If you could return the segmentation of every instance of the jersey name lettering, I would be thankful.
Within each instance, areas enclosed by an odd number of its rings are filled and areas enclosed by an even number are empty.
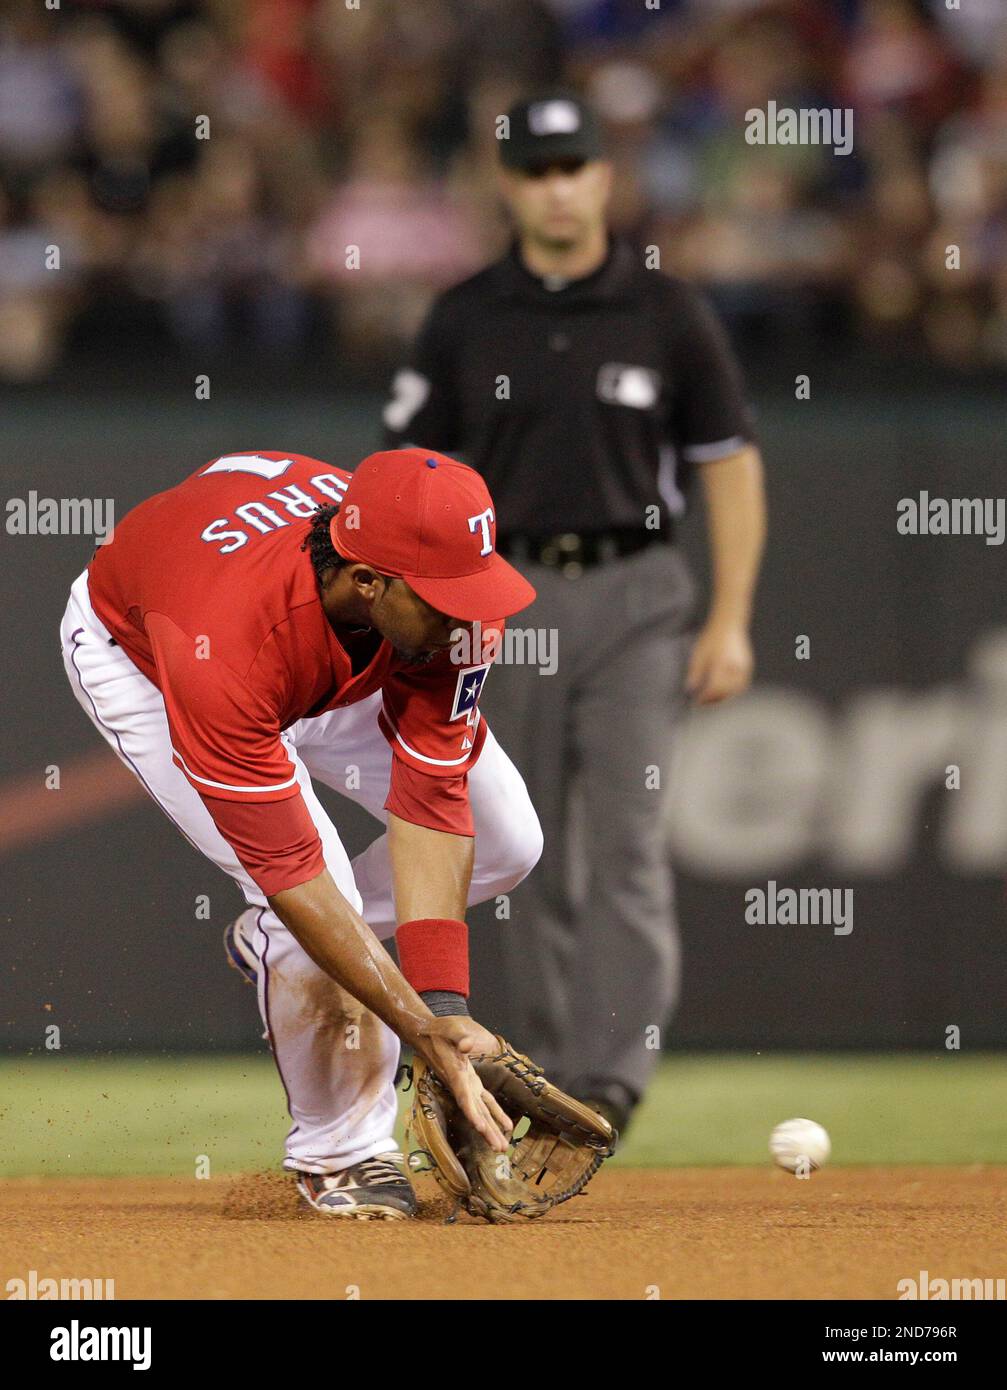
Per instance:
[[[341,502],[348,485],[347,481],[332,473],[322,473],[311,478],[308,483],[318,494],[317,500],[299,485],[293,484],[269,492],[264,499],[252,499],[235,507],[234,515],[214,519],[200,532],[203,542],[217,544],[221,555],[232,553],[243,546],[257,534],[265,534],[290,524],[290,518],[301,519],[308,517],[321,506]],[[245,462],[245,456],[236,456],[219,462]],[[256,464],[272,464],[269,460],[253,459]],[[247,530],[235,525],[235,519],[246,524]],[[237,467],[223,471],[254,471]],[[289,467],[289,460],[282,468]]]

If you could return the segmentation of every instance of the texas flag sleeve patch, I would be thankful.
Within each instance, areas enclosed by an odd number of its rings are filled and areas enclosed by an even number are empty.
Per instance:
[[[459,673],[457,680],[452,708],[449,718],[452,721],[468,715],[477,705],[484,682],[491,663],[487,662],[481,665],[464,668]]]

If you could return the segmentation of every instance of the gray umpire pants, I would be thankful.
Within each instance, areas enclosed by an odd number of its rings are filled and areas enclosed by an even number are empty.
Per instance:
[[[493,951],[503,971],[503,1016],[514,1044],[529,1053],[564,1087],[587,1098],[607,1083],[618,1082],[639,1098],[654,1068],[679,989],[679,943],[663,815],[675,726],[685,706],[684,679],[693,633],[695,586],[684,557],[675,546],[660,544],[568,577],[552,567],[514,561],[538,591],[535,604],[509,621],[508,627],[543,630],[557,643],[557,670],[548,675],[532,665],[497,661],[480,702],[497,737],[522,774],[542,824],[546,845],[538,865],[510,898],[510,918],[495,923]]]

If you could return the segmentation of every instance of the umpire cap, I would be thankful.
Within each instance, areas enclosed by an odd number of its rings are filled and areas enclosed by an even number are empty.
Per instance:
[[[566,91],[557,91],[517,103],[508,112],[509,136],[500,140],[501,163],[510,168],[521,169],[546,166],[550,163],[571,160],[588,161],[601,158],[603,151],[599,124],[595,113],[578,97]]]

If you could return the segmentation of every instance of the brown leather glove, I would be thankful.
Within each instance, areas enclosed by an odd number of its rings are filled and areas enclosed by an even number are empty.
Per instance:
[[[605,1118],[547,1081],[541,1068],[498,1036],[498,1052],[473,1062],[484,1088],[493,1094],[518,1131],[524,1118],[530,1123],[506,1155],[496,1154],[466,1120],[445,1085],[418,1057],[413,1064],[414,1099],[407,1130],[407,1141],[414,1154],[426,1156],[441,1187],[467,1211],[494,1223],[535,1219],[583,1190],[605,1159],[612,1154],[618,1136]]]

